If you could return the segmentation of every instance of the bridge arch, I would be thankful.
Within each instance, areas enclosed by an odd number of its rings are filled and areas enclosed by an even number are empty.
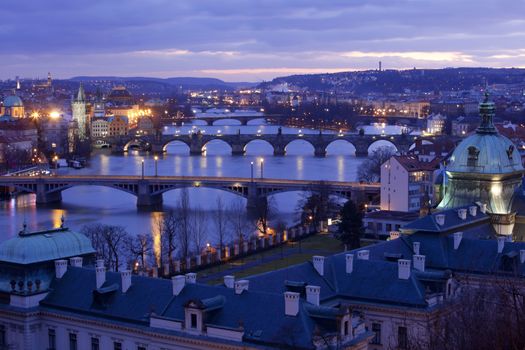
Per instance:
[[[246,153],[257,155],[270,155],[274,153],[275,147],[270,141],[261,138],[258,138],[250,140],[243,145],[243,151]],[[255,151],[254,148],[259,148]]]
[[[232,117],[230,118],[221,118],[214,120],[210,120],[210,121],[209,125],[216,126],[229,126],[227,125],[235,126],[239,126],[243,125],[242,121],[239,119]],[[231,123],[234,122],[236,123]]]
[[[188,146],[183,148],[187,149],[187,153],[189,153],[190,149],[190,145],[185,141],[181,139],[175,138],[176,139],[172,139],[163,144],[162,149],[163,152],[168,152],[168,149],[171,148],[179,148],[179,146],[184,146],[182,145]],[[175,152],[178,153],[180,152]]]
[[[145,149],[149,146],[149,143],[143,139],[135,138],[130,140],[124,145],[123,149],[125,153],[126,152],[130,150],[130,148],[134,148]]]
[[[232,150],[232,146],[229,142],[224,139],[220,137],[216,137],[208,140],[203,144],[202,149],[203,154],[218,154],[222,155],[225,154],[231,154]],[[210,149],[211,147],[211,151],[210,153]]]
[[[313,143],[308,140],[299,137],[294,139],[289,142],[284,146],[284,150],[286,154],[293,154],[298,155],[296,154],[302,155],[306,154],[310,155],[314,153],[315,153],[315,147]],[[303,147],[305,146],[309,148],[308,150],[301,152],[296,149],[298,145],[302,145]]]
[[[193,183],[180,184],[168,187],[161,188],[156,191],[152,191],[152,194],[156,195],[159,194],[164,194],[173,191],[185,189],[201,188],[205,189],[221,191],[231,193],[238,196],[246,198],[248,197],[248,188],[239,184],[238,186],[234,185],[230,186],[215,186],[208,184],[196,181]]]
[[[325,148],[327,154],[332,155],[330,154],[339,155],[356,155],[356,146],[350,141],[346,139],[337,139],[328,143]]]
[[[376,140],[375,140],[368,145],[368,154],[370,154],[376,149],[380,147],[391,147],[397,152],[399,151],[397,146],[393,141],[386,138],[381,138]]]

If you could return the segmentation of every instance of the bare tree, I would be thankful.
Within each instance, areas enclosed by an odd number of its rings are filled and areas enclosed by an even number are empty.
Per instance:
[[[195,249],[197,254],[201,254],[206,244],[208,223],[207,218],[206,212],[199,207],[196,207],[192,212],[192,236]]]
[[[358,169],[358,180],[366,182],[380,182],[380,177],[381,165],[385,162],[392,156],[396,153],[395,147],[387,146],[381,146],[374,150],[370,156],[365,160],[361,164]]]
[[[136,261],[140,261],[142,268],[146,268],[148,264],[148,260],[150,259],[153,248],[153,243],[150,235],[146,234],[139,234],[136,236],[130,237],[126,240],[127,248],[129,252],[130,265]]]
[[[97,224],[83,226],[82,232],[92,239],[94,248],[97,250],[98,256],[105,260],[105,264],[109,270],[118,271],[126,255],[126,242],[129,238],[129,235],[123,226],[117,226]]]
[[[298,209],[301,213],[301,222],[312,223],[316,225],[325,220],[327,220],[331,213],[336,212],[338,208],[338,206],[336,202],[330,195],[329,187],[323,183],[318,186],[313,187],[309,192],[303,192],[303,196],[298,203]]]
[[[167,211],[161,216],[156,218],[156,222],[155,225],[157,229],[160,236],[160,255],[158,263],[161,265],[166,261],[168,262],[170,266],[173,266],[174,254],[176,250],[177,236],[177,219],[173,211]]]
[[[269,222],[275,217],[276,211],[276,206],[273,196],[268,198],[260,198],[256,203],[254,210],[254,223],[255,227],[258,231],[264,235],[268,235]]]
[[[246,206],[242,199],[238,198],[231,203],[228,216],[230,225],[232,229],[234,237],[241,243],[249,237],[250,231],[253,231],[252,226],[249,222],[246,211]]]
[[[218,246],[221,252],[222,251],[225,241],[227,238],[227,232],[226,211],[224,203],[222,198],[219,194],[216,201],[216,206],[215,210],[213,214],[213,219],[215,226],[216,233],[218,240]]]
[[[180,251],[181,255],[184,259],[188,257],[190,253],[191,247],[191,210],[188,190],[189,189],[185,188],[181,190],[179,205],[177,209],[178,226],[179,226],[178,234],[180,247]]]

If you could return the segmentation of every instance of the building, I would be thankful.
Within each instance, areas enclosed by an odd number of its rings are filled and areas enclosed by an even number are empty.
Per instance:
[[[91,126],[91,137],[94,139],[99,138],[103,138],[109,136],[109,127],[110,123],[107,118],[99,117],[92,119]]]
[[[152,118],[151,117],[143,116],[145,117],[140,117],[138,120],[137,126],[137,130],[140,134],[145,135],[151,135],[155,134],[155,126]]]
[[[4,100],[2,105],[0,109],[0,120],[5,119],[3,120],[10,119],[17,119],[25,117],[25,111],[23,102],[20,97],[16,95],[7,96]]]
[[[42,151],[57,154],[66,154],[68,151],[68,126],[69,122],[61,116],[55,117],[49,117],[41,117],[38,121],[40,125],[40,146],[43,147]]]
[[[112,106],[130,106],[134,104],[134,99],[130,92],[127,90],[125,86],[115,86],[108,95],[107,100]]]
[[[87,103],[86,98],[84,90],[82,83],[81,82],[76,98],[73,99],[72,104],[72,119],[77,122],[78,130],[78,136],[80,140],[84,140],[84,139],[88,138],[88,134],[89,122],[87,116],[87,109],[86,111]]]
[[[92,117],[97,118],[101,118],[106,116],[105,109],[105,104],[102,92],[98,87],[97,90],[94,103],[93,104],[93,110],[92,108],[93,113]]]
[[[512,235],[516,213],[511,209],[515,192],[521,187],[524,168],[517,147],[506,137],[500,134],[493,124],[495,105],[488,100],[487,94],[480,106],[481,123],[474,133],[463,140],[456,148],[452,154],[446,167],[443,199],[437,209],[446,209],[460,207],[475,202],[486,203],[494,225],[500,235]]]
[[[431,205],[434,194],[434,182],[437,174],[439,173],[441,157],[437,157],[430,161],[422,161],[415,155],[404,155],[400,156],[393,156],[381,166],[381,210],[406,212],[411,211],[419,211],[425,205]],[[431,203],[422,203],[424,197],[429,199]]]
[[[108,136],[123,136],[128,134],[129,127],[128,125],[128,121],[127,117],[116,115],[118,116],[113,116],[108,118]]]
[[[212,286],[197,283],[195,273],[176,276],[169,280],[132,275],[131,271],[106,272],[102,259],[93,265],[94,252],[87,237],[62,227],[58,229],[32,233],[22,230],[18,236],[0,244],[0,346],[19,349],[131,349],[135,350],[186,349],[330,349],[336,347],[352,350],[366,350],[373,333],[366,330],[361,314],[343,305],[321,306],[319,301],[324,292],[319,285],[289,284],[288,290],[269,293],[252,288],[249,280],[237,280],[232,276],[225,276],[223,286]]]
[[[446,118],[447,117],[440,114],[433,114],[427,117],[427,132],[434,135],[440,135],[444,133]]]
[[[463,137],[470,134],[473,131],[479,126],[479,116],[469,116],[471,117],[460,116],[452,121],[451,126],[451,135],[456,136]]]

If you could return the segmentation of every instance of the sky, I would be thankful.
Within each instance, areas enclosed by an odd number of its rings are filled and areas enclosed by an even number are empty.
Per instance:
[[[315,73],[375,69],[381,60],[384,69],[463,67],[525,67],[525,0],[240,0],[3,0],[0,27],[0,79],[19,77],[46,77],[48,70],[56,78],[90,75],[174,77],[179,76],[214,77],[229,81],[261,81],[292,74]]]

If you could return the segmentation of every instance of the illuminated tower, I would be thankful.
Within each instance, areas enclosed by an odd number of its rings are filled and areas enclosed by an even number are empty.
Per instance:
[[[78,92],[77,97],[73,99],[72,104],[72,119],[77,122],[78,128],[78,135],[79,139],[83,140],[87,138],[87,131],[88,125],[86,109],[86,99],[82,82],[80,85]]]
[[[47,86],[50,87],[52,86],[52,81],[51,74],[52,73],[48,72],[47,82]]]
[[[515,213],[512,208],[513,197],[516,190],[521,184],[523,172],[521,157],[516,146],[507,138],[499,133],[493,123],[495,107],[493,102],[489,101],[487,93],[484,100],[480,105],[480,111],[481,123],[475,133],[462,141],[455,149],[446,168],[446,179],[444,197],[438,208],[447,209],[465,206],[476,202],[486,205],[496,232],[501,235],[512,235],[515,219]]]

